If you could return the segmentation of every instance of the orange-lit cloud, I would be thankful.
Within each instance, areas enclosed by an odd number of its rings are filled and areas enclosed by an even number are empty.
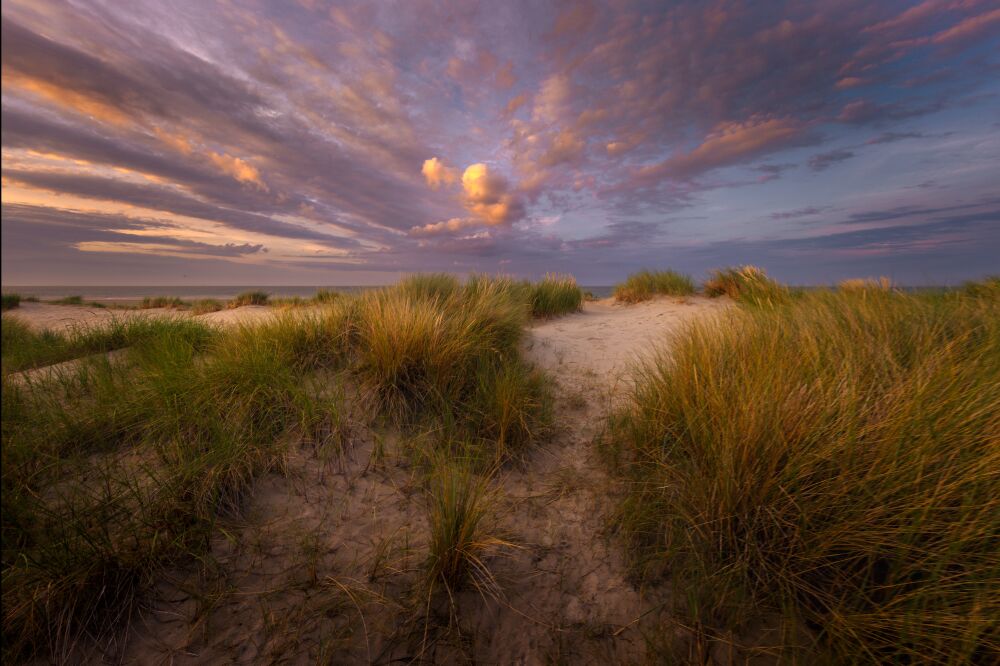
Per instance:
[[[673,156],[661,164],[641,170],[640,175],[649,176],[667,176],[677,178],[688,178],[709,170],[737,163],[747,158],[757,156],[784,146],[801,133],[801,124],[791,119],[770,118],[757,120],[753,119],[743,122],[728,122],[717,125],[701,144],[691,151]]]
[[[421,171],[428,185],[433,189],[437,189],[444,185],[452,185],[456,183],[459,178],[455,169],[448,167],[437,157],[433,157],[424,161]]]
[[[448,232],[455,232],[474,226],[493,226],[508,225],[522,218],[524,214],[524,206],[519,197],[511,189],[507,180],[491,170],[489,166],[483,163],[476,163],[467,167],[461,176],[461,202],[472,218],[454,218],[444,221],[411,228],[410,235],[433,235]],[[423,171],[429,186],[435,189],[443,183],[452,183],[454,172],[444,166],[436,157],[425,161]]]

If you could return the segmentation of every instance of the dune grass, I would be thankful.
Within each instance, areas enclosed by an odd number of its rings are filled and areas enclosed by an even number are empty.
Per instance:
[[[268,304],[270,296],[267,292],[259,291],[248,291],[240,294],[229,301],[227,305],[228,308],[234,308],[253,305],[260,306]]]
[[[583,293],[575,279],[571,276],[548,274],[542,280],[528,285],[531,313],[533,317],[552,317],[578,311],[582,307]]]
[[[0,310],[5,311],[19,307],[22,299],[21,295],[16,293],[3,293],[0,299]]]
[[[449,598],[470,584],[485,597],[499,598],[499,587],[486,558],[501,551],[514,547],[513,543],[499,536],[494,523],[497,500],[489,478],[478,474],[466,463],[439,459],[432,469],[427,486],[429,541],[427,563],[428,593],[442,587]]]
[[[178,297],[158,296],[156,297],[144,297],[139,307],[141,309],[166,308],[182,308],[191,305]]]
[[[113,317],[103,323],[73,327],[63,332],[48,330],[40,332],[34,331],[14,315],[6,315],[2,321],[2,363],[4,372],[16,372],[31,368],[54,364],[92,354],[102,353],[129,346],[146,339],[171,334],[186,334],[197,340],[204,335],[202,327],[187,320],[152,317]]]
[[[609,450],[630,482],[619,518],[637,574],[654,577],[668,569],[695,627],[744,628],[763,617],[784,616],[788,626],[805,626],[832,663],[985,663],[1000,650],[997,620],[1000,615],[1000,394],[1000,298],[964,298],[960,293],[915,295],[880,289],[811,292],[776,308],[742,308],[725,319],[694,326],[665,353],[643,367],[626,405],[609,420]],[[739,300],[753,304],[770,301],[775,288],[754,273],[723,274]]]
[[[225,309],[226,304],[219,300],[215,299],[201,299],[194,301],[191,305],[191,312],[195,315],[205,314],[218,311]]]
[[[317,290],[312,299],[314,302],[323,304],[326,303],[331,303],[337,300],[342,295],[338,292],[331,289],[322,288]]]
[[[685,296],[692,295],[695,291],[694,281],[688,276],[671,270],[653,271],[643,269],[628,276],[625,282],[615,286],[614,295],[616,300],[631,303],[639,302],[651,299],[654,295]]]
[[[748,265],[738,267],[713,270],[703,286],[705,294],[710,297],[728,296],[733,299],[744,304],[756,306],[770,306],[782,303],[788,300],[791,294],[788,288],[767,276],[763,269]]]
[[[1000,276],[989,276],[980,281],[968,281],[963,284],[961,288],[961,293],[966,296],[980,298],[985,298],[1000,299]]]
[[[493,470],[537,440],[547,429],[551,402],[546,378],[521,359],[519,345],[530,306],[508,281],[497,279],[454,289],[435,279],[337,299],[312,311],[286,311],[259,324],[216,329],[193,320],[130,318],[98,328],[38,334],[8,315],[3,318],[4,368],[25,367],[123,346],[129,347],[122,357],[89,356],[56,372],[24,376],[4,374],[2,445],[3,628],[5,660],[70,659],[81,637],[104,644],[119,632],[166,569],[195,561],[205,553],[219,522],[238,515],[257,475],[280,465],[289,443],[308,443],[324,455],[342,455],[352,436],[345,417],[344,382],[362,389],[359,405],[375,425],[395,423],[414,446],[414,461],[428,470],[426,487],[432,524],[427,562],[430,595],[468,583],[490,590],[489,555],[503,546],[484,529],[483,512],[494,507],[488,479]]]

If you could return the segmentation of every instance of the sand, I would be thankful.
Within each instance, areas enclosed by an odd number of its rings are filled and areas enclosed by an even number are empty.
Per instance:
[[[212,324],[225,325],[256,322],[275,315],[280,309],[267,306],[245,306],[192,316],[191,311],[165,308],[135,309],[98,308],[87,306],[61,305],[27,302],[3,315],[16,317],[35,330],[49,329],[63,331],[78,327],[98,326],[114,318],[123,319],[138,317],[159,317],[182,318],[189,317]]]
[[[200,568],[179,568],[162,582],[155,597],[133,623],[120,655],[126,663],[386,663],[393,662],[519,664],[568,663],[578,664],[643,663],[648,635],[659,636],[669,624],[669,584],[639,589],[630,581],[612,514],[621,489],[607,471],[596,443],[611,405],[628,386],[631,368],[690,322],[717,315],[732,306],[726,299],[662,298],[631,306],[607,300],[587,303],[582,312],[531,324],[525,344],[526,356],[553,377],[557,397],[554,436],[495,479],[499,496],[497,528],[518,547],[499,553],[489,562],[503,591],[500,599],[484,599],[474,590],[457,593],[455,617],[444,606],[413,598],[426,549],[426,505],[419,480],[391,433],[370,431],[359,418],[349,420],[347,438],[352,446],[344,457],[329,457],[309,444],[292,448],[284,470],[259,479],[244,517],[213,537],[211,554]],[[29,322],[65,325],[74,316],[103,317],[104,311],[28,304]],[[246,307],[202,316],[219,324],[259,319],[275,312],[267,307]]]

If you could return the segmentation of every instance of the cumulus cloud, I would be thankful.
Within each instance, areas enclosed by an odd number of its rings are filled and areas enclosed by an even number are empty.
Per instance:
[[[446,166],[438,157],[433,157],[424,161],[421,171],[424,176],[427,183],[432,189],[437,189],[444,185],[451,185],[457,182],[458,178],[456,170]]]
[[[525,207],[517,193],[512,190],[506,178],[492,170],[485,163],[476,163],[467,167],[461,176],[461,201],[472,218],[452,218],[446,221],[412,227],[410,233],[414,235],[430,235],[457,231],[473,226],[508,226],[524,217]],[[441,162],[434,158],[423,163],[429,186],[434,187],[442,181],[427,176],[427,170],[435,174]],[[436,165],[428,169],[428,164]]]

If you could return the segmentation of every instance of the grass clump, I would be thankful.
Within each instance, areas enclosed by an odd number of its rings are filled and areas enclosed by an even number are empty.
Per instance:
[[[461,289],[461,284],[455,276],[447,273],[428,273],[409,276],[398,283],[396,290],[418,301],[433,300],[442,301],[458,293]]]
[[[110,364],[103,357],[82,365],[74,372],[16,383],[3,379],[3,616],[5,660],[56,653],[72,647],[81,632],[100,640],[110,636],[131,616],[139,596],[154,585],[164,568],[205,552],[218,516],[238,513],[253,477],[281,462],[284,432],[312,439],[331,436],[338,428],[338,406],[316,395],[296,365],[292,346],[280,344],[282,336],[243,326],[220,336],[192,322],[185,324],[203,335],[166,327],[132,347],[128,363]]]
[[[728,296],[734,300],[748,305],[759,306],[775,305],[786,301],[790,295],[788,289],[768,276],[763,269],[749,265],[738,267],[713,270],[703,287],[706,295],[710,297]]]
[[[551,317],[578,311],[582,306],[583,294],[576,281],[572,276],[567,276],[548,274],[541,281],[528,285],[531,313],[533,317]]]
[[[334,290],[322,288],[322,289],[317,290],[312,299],[315,303],[326,304],[332,303],[340,298],[340,293]]]
[[[14,316],[5,316],[2,321],[2,360],[4,372],[15,372],[62,362],[93,354],[103,353],[130,346],[151,338],[174,334],[189,337],[193,340],[203,340],[205,335],[203,327],[189,320],[154,317],[113,317],[104,323],[86,326],[77,326],[62,332],[51,330],[35,331]]]
[[[226,307],[225,303],[217,299],[200,299],[193,302],[191,308],[192,314],[196,315],[205,314],[222,310]]]
[[[260,306],[268,304],[270,296],[267,292],[259,291],[250,291],[239,294],[228,302],[228,308],[234,308],[253,305]]]
[[[22,299],[21,295],[16,293],[3,293],[0,299],[0,310],[5,311],[19,307]]]
[[[692,279],[688,276],[671,270],[657,271],[642,270],[628,276],[625,282],[615,286],[614,295],[616,300],[630,303],[634,303],[648,300],[656,295],[687,296],[694,293],[695,287]]]
[[[140,305],[140,309],[169,308],[182,308],[189,304],[178,297],[156,296],[158,297],[144,297]]]
[[[981,298],[985,298],[1000,299],[1000,276],[989,276],[980,281],[968,281],[963,284],[961,288],[961,293],[966,296]]]
[[[694,326],[665,354],[643,367],[626,406],[610,420],[610,448],[633,483],[620,520],[637,570],[652,575],[670,566],[673,580],[683,582],[697,623],[732,628],[775,612],[810,628],[819,648],[836,663],[976,663],[998,653],[1000,491],[1000,301],[906,295],[895,291],[841,291],[809,293],[781,308],[739,310],[725,319]]]
[[[451,596],[470,583],[484,596],[499,597],[499,587],[486,560],[488,555],[499,550],[513,547],[512,543],[499,537],[491,524],[497,498],[488,478],[477,475],[469,465],[461,462],[443,462],[439,461],[432,470],[427,488],[429,536],[429,551],[427,563],[428,587],[431,592],[440,585]]]

